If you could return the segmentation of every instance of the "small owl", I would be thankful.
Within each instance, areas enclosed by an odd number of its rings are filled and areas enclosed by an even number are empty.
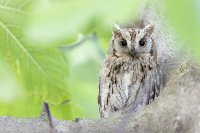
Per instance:
[[[117,24],[115,29],[114,29],[107,57],[105,59],[100,72],[99,83],[99,91],[98,100],[100,116],[103,117],[108,117],[111,113],[120,111],[124,110],[128,108],[134,111],[139,109],[150,103],[154,98],[158,96],[160,91],[161,81],[160,70],[159,65],[157,62],[157,51],[156,44],[152,37],[152,35],[155,26],[149,25],[141,29],[137,28],[120,28]]]

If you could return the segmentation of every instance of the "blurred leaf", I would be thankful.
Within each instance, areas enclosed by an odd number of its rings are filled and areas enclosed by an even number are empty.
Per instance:
[[[171,23],[172,24],[173,24],[178,34],[179,33],[182,37],[184,41],[185,39],[187,47],[192,49],[197,52],[194,54],[198,54],[199,57],[200,55],[199,53],[200,49],[200,44],[199,46],[200,40],[200,36],[199,38],[200,32],[200,20],[199,13],[200,3],[198,3],[198,0],[183,0],[179,1],[169,0],[165,0],[165,2],[167,14]]]
[[[31,42],[24,36],[24,32],[26,28],[26,21],[32,16],[28,13],[32,8],[32,6],[36,1],[15,0],[11,1],[1,1],[0,4],[0,55],[12,68],[18,80],[18,82],[22,83],[22,87],[25,91],[19,94],[24,96],[18,100],[10,102],[11,103],[7,105],[5,101],[5,106],[1,106],[1,110],[5,110],[6,110],[8,105],[11,108],[10,104],[14,108],[18,106],[31,107],[25,104],[30,104],[38,101],[38,96],[43,99],[43,100],[52,104],[59,104],[64,101],[69,100],[70,96],[68,90],[66,78],[68,74],[67,69],[67,65],[60,52],[57,48],[50,47],[48,48],[40,48],[34,47],[34,48],[26,43]],[[33,116],[35,111],[26,112],[26,110],[34,109],[32,107],[25,110],[24,114],[28,114]],[[9,115],[10,113],[5,111],[1,111],[2,115]],[[40,101],[40,108],[41,106],[41,98]],[[38,111],[38,106],[35,110]],[[14,113],[11,114],[15,115]]]
[[[21,63],[25,63],[20,65],[22,70],[20,75],[21,75],[28,91],[33,93],[35,95],[39,95],[43,97],[43,100],[49,103],[54,104],[59,104],[63,102],[64,101],[69,100],[70,97],[68,88],[67,83],[67,77],[68,73],[67,70],[67,66],[64,59],[63,60],[62,56],[58,50],[54,48],[49,48],[47,49],[40,50],[34,49],[29,49],[30,55],[34,58],[38,65],[35,65],[31,60],[27,59],[27,62],[23,62]]]
[[[38,41],[37,45],[41,43],[48,45],[57,44],[63,44],[63,43],[67,44],[71,41],[76,37],[78,33],[82,33],[87,34],[95,31],[103,38],[107,40],[106,45],[108,40],[110,37],[111,30],[114,23],[121,23],[126,22],[132,20],[137,13],[139,4],[145,4],[146,0],[142,1],[138,0],[128,0],[125,2],[122,0],[108,0],[110,1],[104,0],[83,0],[85,1],[79,0],[68,1],[58,0],[50,0],[48,1],[42,0],[35,6],[35,10],[33,12],[33,16],[29,24],[29,28],[26,33],[26,34],[30,40]]]
[[[81,115],[74,117],[76,118],[80,118],[84,117],[89,118],[98,118],[99,116],[97,103],[98,85],[98,76],[100,67],[104,56],[100,48],[98,41],[95,36],[92,36],[89,40],[85,42],[70,48],[68,51],[65,47],[64,52],[65,54],[68,59],[69,67],[69,81],[71,96],[71,102],[78,106],[80,111],[81,111]],[[62,116],[64,117],[68,114],[66,114]]]
[[[83,112],[79,106],[74,103],[70,102],[68,102],[58,105],[52,105],[50,106],[52,114],[57,118],[60,119],[69,120],[77,118],[81,118],[85,116],[84,115]]]
[[[0,79],[0,115],[4,115],[22,117],[32,117],[39,116],[39,115],[41,111],[41,105],[42,101],[40,97],[33,96],[23,90],[21,84],[20,85],[18,81],[17,83],[17,79],[14,75],[14,74],[10,68],[11,67],[2,60],[0,60],[0,74],[1,72]]]

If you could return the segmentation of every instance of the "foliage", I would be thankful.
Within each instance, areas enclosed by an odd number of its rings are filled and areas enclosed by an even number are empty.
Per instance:
[[[13,113],[8,114],[10,115],[29,116],[39,115],[39,111],[41,107],[41,100],[47,101],[52,104],[57,104],[61,103],[65,100],[69,100],[70,96],[67,87],[66,76],[67,78],[67,68],[66,63],[61,55],[60,51],[58,49],[51,47],[43,49],[35,48],[29,46],[25,37],[24,32],[27,20],[29,17],[28,11],[26,9],[26,2],[16,0],[9,3],[2,2],[0,8],[1,12],[0,17],[0,34],[1,44],[0,42],[1,50],[0,48],[1,58],[3,59],[8,63],[12,70],[13,74],[17,77],[17,82],[22,85],[18,89],[25,93],[19,93],[22,95],[19,97],[27,99],[25,101],[21,101],[17,98],[12,100],[15,103],[10,103],[11,105],[6,106],[4,101],[1,106],[1,111],[3,110],[13,110]],[[29,108],[31,109],[35,106],[32,105],[35,105],[36,113],[33,111],[28,112]],[[7,116],[4,111],[1,113]],[[33,100],[36,103],[31,104]],[[8,88],[1,88],[6,90]]]

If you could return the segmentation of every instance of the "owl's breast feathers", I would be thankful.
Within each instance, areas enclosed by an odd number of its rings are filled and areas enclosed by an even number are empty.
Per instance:
[[[106,117],[110,115],[110,113],[123,110],[129,108],[135,110],[140,107],[150,103],[155,97],[159,95],[161,80],[159,75],[160,72],[158,64],[151,57],[131,58],[127,58],[112,56],[108,56],[105,60],[102,67],[100,74],[99,83],[99,95],[98,97],[99,109],[101,117]]]

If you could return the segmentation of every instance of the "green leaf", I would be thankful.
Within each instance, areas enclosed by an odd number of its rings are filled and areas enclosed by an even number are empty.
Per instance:
[[[23,116],[33,116],[35,111],[26,111],[33,109],[31,103],[36,102],[41,108],[41,99],[49,103],[54,104],[59,104],[65,101],[70,99],[67,83],[67,75],[68,75],[66,62],[58,49],[54,47],[44,48],[31,47],[28,43],[34,43],[34,39],[32,42],[26,38],[25,34],[27,23],[31,16],[29,12],[34,4],[35,1],[16,0],[8,1],[1,1],[0,4],[0,55],[11,67],[18,81],[21,85],[22,95],[25,97],[19,99],[19,102],[14,101],[10,102],[11,104],[6,104],[7,102],[2,103],[0,114],[3,115],[10,115],[9,110],[7,113],[5,110],[12,105],[14,111],[18,111],[17,107],[27,107],[27,110],[20,109],[24,111],[24,115],[20,113]],[[18,112],[11,114],[18,116]],[[39,99],[40,102],[38,102],[38,97]],[[38,107],[35,109],[38,110]]]
[[[77,118],[81,118],[84,117],[83,110],[75,103],[69,102],[64,103],[59,105],[50,105],[50,108],[52,113],[56,118],[60,119],[69,120]]]
[[[41,111],[41,104],[42,102],[41,97],[37,97],[30,94],[23,90],[21,85],[17,80],[17,78],[10,67],[5,61],[1,60],[0,61],[0,74],[1,72],[0,79],[0,105],[1,109],[0,111],[0,115],[4,115],[22,117],[34,117],[39,115]]]
[[[74,44],[74,47],[66,47],[62,49],[68,60],[69,68],[69,85],[71,94],[71,98],[72,97],[70,102],[77,106],[78,107],[76,115],[74,115],[74,118],[91,118],[95,119],[99,118],[98,105],[97,101],[98,89],[98,77],[100,69],[100,67],[104,57],[104,53],[101,51],[99,43],[96,37],[97,36],[93,36],[88,38],[88,39],[81,43]],[[59,118],[66,118],[68,114],[59,114]],[[61,108],[56,106],[55,106],[55,108]]]
[[[92,32],[97,32],[101,37],[102,42],[106,41],[105,45],[106,45],[110,37],[111,30],[114,23],[124,23],[134,19],[138,11],[139,4],[145,4],[146,0],[145,1],[135,0],[128,0],[125,2],[122,0],[108,0],[110,1],[104,0],[83,0],[85,1],[79,0],[68,1],[58,0],[52,0],[50,1],[40,1],[35,8],[32,19],[29,24],[29,28],[26,35],[31,40],[37,40],[38,44],[43,43],[49,46],[50,45],[69,44],[70,41],[74,41],[74,38],[76,38],[78,33],[89,34]]]

